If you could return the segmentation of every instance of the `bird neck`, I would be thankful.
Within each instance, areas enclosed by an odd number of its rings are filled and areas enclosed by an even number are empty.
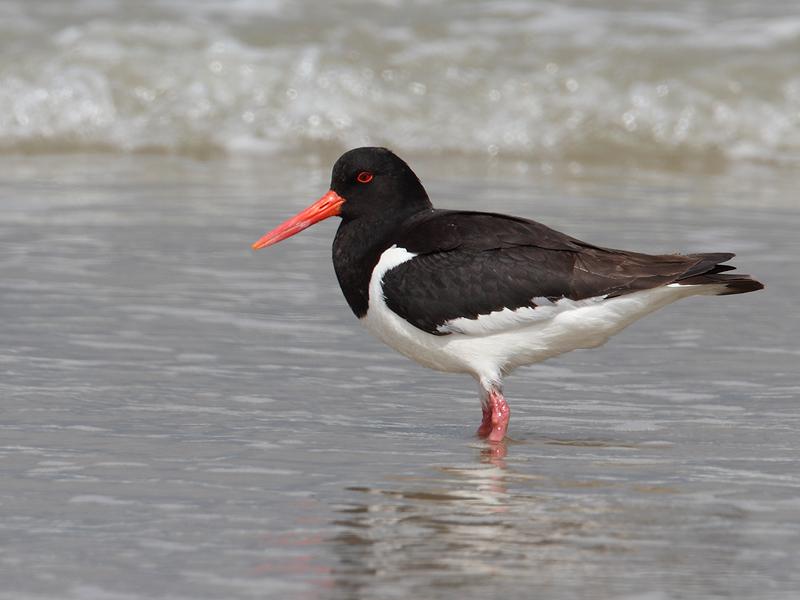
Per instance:
[[[418,213],[431,210],[415,208],[406,215],[400,214],[366,216],[349,220],[343,220],[338,229],[333,244],[333,264],[342,291],[350,307],[359,319],[367,314],[369,302],[369,284],[372,272],[384,251],[393,245],[397,234],[407,220]]]

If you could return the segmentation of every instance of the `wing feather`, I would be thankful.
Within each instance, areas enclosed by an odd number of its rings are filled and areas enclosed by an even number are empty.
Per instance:
[[[383,293],[388,307],[418,328],[435,335],[446,335],[459,329],[447,324],[457,319],[477,319],[482,315],[498,314],[492,325],[485,319],[487,333],[516,326],[521,322],[541,318],[560,308],[574,305],[574,301],[618,296],[663,285],[710,272],[718,273],[730,267],[717,264],[730,259],[734,254],[651,255],[599,247],[583,242],[533,221],[489,213],[431,210],[414,217],[405,226],[395,245],[417,255],[387,272],[383,279]]]

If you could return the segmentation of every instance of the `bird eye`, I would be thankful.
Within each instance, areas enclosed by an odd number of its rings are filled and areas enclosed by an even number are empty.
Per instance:
[[[374,175],[373,173],[367,171],[363,171],[357,174],[356,180],[361,184],[369,183],[373,179]]]

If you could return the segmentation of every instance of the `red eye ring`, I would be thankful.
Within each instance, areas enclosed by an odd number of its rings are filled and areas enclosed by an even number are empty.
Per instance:
[[[356,180],[363,184],[368,183],[373,180],[374,174],[367,171],[363,171],[357,174]]]

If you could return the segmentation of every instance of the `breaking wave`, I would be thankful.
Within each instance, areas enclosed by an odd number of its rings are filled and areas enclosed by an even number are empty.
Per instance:
[[[356,1],[342,3],[294,2],[29,2],[18,0],[3,3],[0,15],[0,151],[7,153],[91,152],[96,151],[186,154],[308,152],[321,145],[343,148],[372,143],[420,153],[498,156],[533,162],[620,163],[663,166],[710,165],[738,161],[800,163],[800,16],[786,4],[757,5],[724,1],[644,3],[636,10],[612,4],[503,1],[478,5],[450,1],[436,4]]]

